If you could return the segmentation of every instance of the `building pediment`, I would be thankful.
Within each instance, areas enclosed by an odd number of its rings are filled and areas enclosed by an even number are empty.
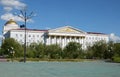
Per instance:
[[[49,30],[49,32],[56,33],[77,33],[83,34],[87,33],[81,30],[79,30],[69,26],[64,26],[66,27],[62,27],[54,29]]]

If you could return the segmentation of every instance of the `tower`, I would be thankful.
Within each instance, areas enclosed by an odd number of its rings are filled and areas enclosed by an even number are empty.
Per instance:
[[[3,28],[3,35],[4,35],[10,30],[15,29],[19,29],[20,28],[18,24],[12,19],[10,19],[10,20],[6,22]]]

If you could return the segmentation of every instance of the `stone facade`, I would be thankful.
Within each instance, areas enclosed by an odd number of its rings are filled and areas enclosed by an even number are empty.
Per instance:
[[[77,42],[81,44],[82,44],[82,48],[85,49],[88,47],[86,46],[92,45],[96,42],[101,40],[105,40],[103,41],[108,42],[109,40],[109,36],[105,34],[101,33],[90,32],[86,32],[79,29],[74,28],[70,26],[63,26],[65,27],[60,27],[55,29],[45,30],[30,29],[26,29],[26,41],[27,45],[30,45],[32,43],[40,43],[40,42],[45,44],[48,45],[55,44],[59,44],[62,48],[66,46],[69,42],[74,41],[72,42]],[[19,42],[19,43],[24,44],[25,34],[25,30],[24,28],[20,28],[18,24],[14,21],[13,20],[9,20],[4,26],[3,31],[3,36],[6,38],[13,38]]]

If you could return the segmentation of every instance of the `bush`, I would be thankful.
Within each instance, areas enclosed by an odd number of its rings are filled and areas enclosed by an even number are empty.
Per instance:
[[[116,55],[114,56],[113,57],[113,61],[119,63],[120,63],[120,56]]]
[[[82,45],[78,43],[74,42],[69,42],[65,47],[63,50],[64,52],[64,58],[69,59],[75,59],[82,58],[84,56],[82,52]]]

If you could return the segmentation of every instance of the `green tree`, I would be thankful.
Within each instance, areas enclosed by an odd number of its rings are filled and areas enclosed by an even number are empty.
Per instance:
[[[15,52],[14,55],[15,57],[19,57],[23,56],[23,48],[17,41],[12,38],[6,38],[3,42],[1,47],[2,51],[2,55],[8,55],[9,56],[10,55],[10,51],[14,51]]]
[[[89,46],[88,46],[86,52],[85,50],[86,58],[89,59],[93,59],[94,57],[94,52],[93,47]]]
[[[80,58],[83,56],[82,50],[81,46],[82,48],[82,45],[76,42],[69,42],[66,46],[63,51],[64,51],[64,57],[67,58],[73,59]]]
[[[111,41],[107,43],[107,49],[105,53],[104,51],[104,59],[112,59],[112,57],[114,54],[114,43]]]
[[[27,53],[28,57],[43,58],[44,57],[44,53],[45,45],[41,43],[37,44],[38,43],[34,43],[30,44],[30,45],[27,50],[29,52]]]
[[[45,49],[45,45],[43,43],[39,43],[35,48],[36,52],[36,57],[39,58],[44,58],[45,52],[44,54]]]
[[[113,61],[115,62],[119,62],[120,64],[120,43],[115,43],[113,48],[114,52],[114,54],[112,58]]]
[[[56,44],[51,44],[53,45],[46,45],[45,48],[45,52],[44,52],[46,57],[50,59],[57,59],[61,58],[61,54],[62,50],[60,46]]]
[[[88,48],[87,57],[89,58],[93,58],[104,59],[106,55],[105,54],[107,51],[107,43],[104,42],[104,41],[101,41],[97,42],[92,46]]]
[[[120,58],[120,43],[115,43],[114,46],[114,55],[118,55]]]
[[[0,57],[2,55],[2,51],[0,46]]]

